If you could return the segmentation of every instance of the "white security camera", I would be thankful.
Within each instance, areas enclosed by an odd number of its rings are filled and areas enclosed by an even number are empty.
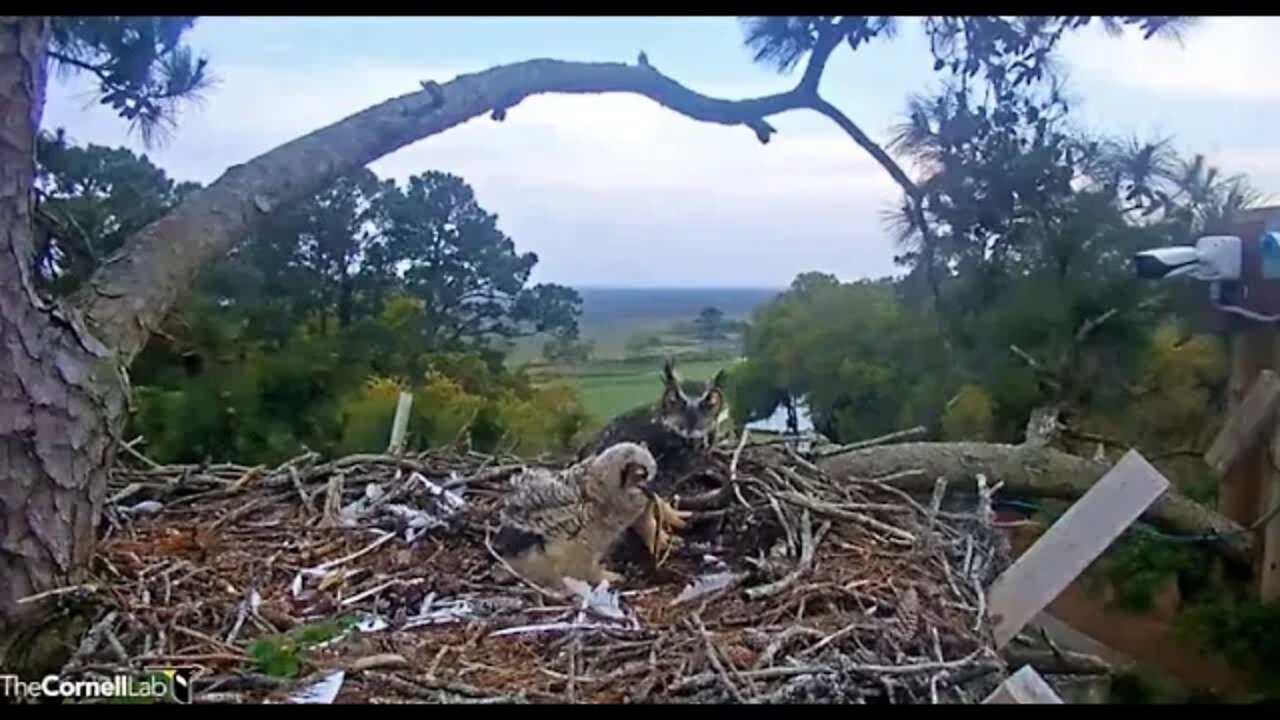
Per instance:
[[[1242,240],[1238,236],[1202,236],[1194,246],[1180,246],[1164,247],[1136,253],[1134,257],[1135,271],[1140,278],[1152,280],[1186,276],[1205,281],[1231,281],[1240,279],[1242,259]]]

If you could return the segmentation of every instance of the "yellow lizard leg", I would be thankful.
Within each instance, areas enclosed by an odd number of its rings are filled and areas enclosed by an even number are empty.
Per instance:
[[[658,566],[662,565],[671,551],[678,542],[678,538],[674,537],[668,532],[668,528],[679,530],[684,528],[691,513],[676,511],[662,498],[656,498],[633,527],[645,541],[648,550]]]

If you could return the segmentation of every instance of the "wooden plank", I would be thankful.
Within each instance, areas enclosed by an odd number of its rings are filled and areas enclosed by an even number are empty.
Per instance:
[[[1221,475],[1233,467],[1244,455],[1268,438],[1277,407],[1280,407],[1280,377],[1268,369],[1263,369],[1252,383],[1240,403],[1229,415],[1227,421],[1220,430],[1204,457],[1206,463]]]
[[[1043,678],[1029,665],[1024,665],[1018,671],[1011,675],[984,700],[982,704],[1064,704],[1062,700]]]
[[[988,612],[995,626],[994,631],[997,648],[1002,648],[1065,589],[1130,525],[1169,488],[1169,481],[1136,451],[1131,450],[1086,493],[994,582],[988,593]]]
[[[1280,599],[1280,514],[1271,516],[1262,528],[1260,559],[1258,569],[1258,581],[1260,598],[1264,603]],[[1259,510],[1259,519],[1264,517],[1280,504],[1280,473],[1272,463],[1267,462],[1264,488],[1262,494],[1263,501]],[[1280,427],[1274,431],[1269,449],[1271,458],[1280,457]]]
[[[1228,420],[1237,413],[1262,370],[1275,371],[1280,365],[1277,355],[1277,334],[1274,328],[1256,323],[1242,323],[1234,328],[1231,340],[1231,364],[1229,382]],[[1246,450],[1221,474],[1218,497],[1218,512],[1241,525],[1248,526],[1256,520],[1258,506],[1262,495],[1264,469],[1268,460],[1265,453],[1267,443],[1263,441]],[[1255,561],[1262,555],[1258,552]]]
[[[413,399],[412,393],[400,392],[388,447],[388,453],[397,454],[402,451],[407,431],[408,422]]]

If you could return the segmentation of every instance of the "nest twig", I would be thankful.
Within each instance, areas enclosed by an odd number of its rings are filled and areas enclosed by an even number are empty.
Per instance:
[[[618,617],[536,591],[498,570],[487,544],[508,479],[525,465],[517,458],[442,451],[397,455],[360,455],[323,462],[312,452],[269,470],[230,464],[158,466],[146,460],[114,470],[110,490],[116,521],[103,531],[89,597],[64,600],[90,604],[96,623],[66,671],[69,677],[94,677],[166,662],[197,667],[196,691],[227,702],[280,702],[316,673],[345,670],[339,702],[825,702],[965,703],[978,701],[1001,681],[1006,667],[994,651],[981,592],[1006,563],[1003,537],[983,512],[940,511],[937,503],[919,502],[884,479],[833,479],[790,447],[738,444],[714,449],[709,461],[688,482],[704,486],[685,496],[701,498],[681,544],[659,569],[629,537],[611,561],[628,579],[616,600]]]

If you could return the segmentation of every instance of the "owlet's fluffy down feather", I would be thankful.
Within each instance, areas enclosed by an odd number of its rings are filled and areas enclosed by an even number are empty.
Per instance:
[[[534,467],[517,476],[500,512],[501,527],[495,539],[495,550],[518,573],[530,581],[550,589],[562,589],[565,576],[595,584],[607,579],[617,583],[621,577],[604,569],[602,562],[612,545],[650,506],[652,499],[651,483],[657,471],[656,461],[647,449],[635,443],[617,443],[558,473]]]

